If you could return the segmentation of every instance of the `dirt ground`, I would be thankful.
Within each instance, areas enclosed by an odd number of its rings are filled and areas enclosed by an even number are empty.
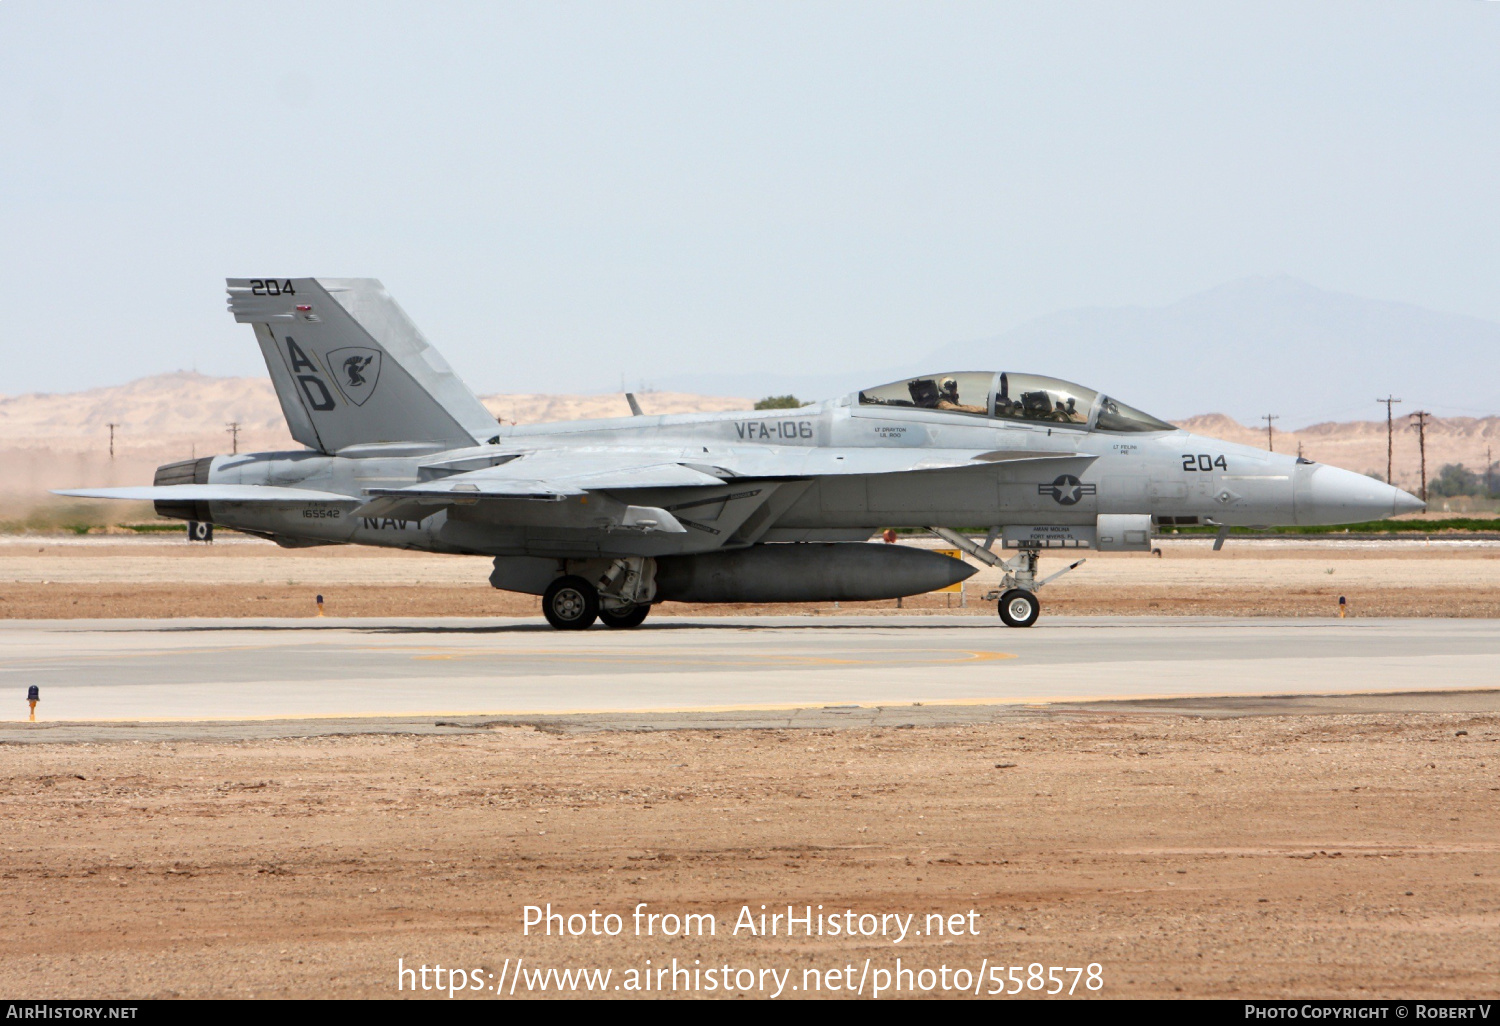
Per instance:
[[[148,584],[135,585],[77,584],[64,589],[46,585],[0,584],[0,618],[37,619],[204,616],[209,617],[303,617],[317,615],[314,594],[307,586],[264,586],[249,592],[220,585]],[[1054,588],[1042,594],[1044,615],[1176,615],[1336,617],[1339,588],[1283,590],[1268,585],[1254,589],[1181,591],[1168,586]],[[347,617],[380,616],[542,617],[537,597],[496,592],[486,586],[404,586],[397,594],[376,586],[353,585],[327,590],[326,614]],[[1408,587],[1401,589],[1343,589],[1356,616],[1500,617],[1500,588],[1438,588]],[[895,601],[831,604],[722,604],[659,603],[651,616],[739,615],[920,614],[924,611],[994,617],[997,609],[971,592],[967,607],[959,608],[957,596],[929,595],[905,599],[899,609]]]
[[[540,616],[539,598],[489,588],[489,559],[348,547],[284,551],[268,543],[233,536],[211,547],[169,539],[120,539],[102,537],[11,539],[0,545],[0,618],[208,617],[287,617],[316,615],[315,596],[322,593],[329,616]],[[1342,542],[1230,542],[1221,553],[1212,552],[1210,540],[1161,540],[1162,555],[1081,553],[1088,562],[1041,592],[1045,615],[1122,615],[1337,616],[1340,595],[1352,615],[1500,617],[1500,543]],[[652,616],[785,614],[966,612],[994,617],[996,607],[981,597],[999,585],[999,573],[987,567],[965,583],[965,594],[939,593],[871,603],[706,606],[662,602]],[[1049,554],[1042,559],[1042,575],[1062,569],[1071,559]]]
[[[1341,715],[1208,719],[1184,716],[1078,714],[985,727],[553,734],[515,726],[456,737],[330,737],[232,743],[0,745],[0,801],[6,826],[0,853],[0,990],[28,996],[393,996],[398,964],[474,968],[484,986],[515,966],[612,969],[612,987],[632,968],[678,966],[793,969],[789,987],[836,968],[913,968],[1101,965],[1104,996],[1493,997],[1500,988],[1500,715]],[[761,905],[864,914],[960,915],[962,935],[859,938],[730,935],[743,905],[758,917]],[[554,911],[622,915],[620,937],[523,937],[523,906],[551,903]],[[631,911],[641,902],[661,913],[712,912],[718,928],[713,938],[632,937]]]
[[[1376,713],[1211,718],[1139,712],[1031,714],[1012,723],[953,727],[555,732],[510,726],[456,736],[360,735],[275,740],[0,744],[0,990],[27,996],[397,996],[397,965],[463,967],[487,997],[516,967],[611,970],[610,989],[667,966],[755,970],[753,996],[773,969],[802,997],[811,978],[868,994],[897,964],[994,989],[990,967],[1031,966],[1102,967],[1103,996],[1264,997],[1495,997],[1500,976],[1500,714]],[[320,592],[331,615],[539,615],[536,599],[487,588],[488,560],[355,550],[288,552],[241,540],[207,547],[85,538],[0,543],[0,617],[312,616]],[[1042,593],[1047,613],[1335,615],[1341,593],[1357,615],[1500,616],[1500,545],[1252,544],[1167,543],[1161,556],[1100,556]],[[961,917],[960,935],[765,937],[731,933],[742,908],[760,907],[877,915]],[[550,903],[556,912],[622,916],[621,936],[523,936],[523,907]],[[714,937],[634,937],[632,911],[643,901],[647,912],[713,914]],[[839,609],[908,615],[958,610],[959,595],[936,595]],[[693,607],[665,603],[655,614],[833,612],[833,606]],[[993,617],[988,570],[968,582],[967,611]]]

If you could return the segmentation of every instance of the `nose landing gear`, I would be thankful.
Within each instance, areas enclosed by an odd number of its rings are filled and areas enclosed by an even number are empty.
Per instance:
[[[1028,627],[1034,624],[1039,616],[1040,604],[1035,591],[1087,561],[1080,559],[1040,581],[1036,579],[1040,546],[1021,544],[1015,558],[1003,560],[985,545],[979,545],[957,532],[947,528],[929,527],[929,531],[983,562],[1004,572],[1000,588],[985,595],[986,600],[998,600],[1000,620],[1010,627]],[[996,534],[997,530],[991,533],[991,543]]]

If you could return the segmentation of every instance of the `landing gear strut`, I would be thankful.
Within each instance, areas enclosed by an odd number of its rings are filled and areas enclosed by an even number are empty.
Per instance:
[[[639,557],[626,557],[613,560],[598,581],[601,604],[598,618],[610,629],[627,629],[639,626],[647,618],[655,592],[655,559]]]
[[[1040,604],[1035,591],[1082,564],[1085,560],[1079,559],[1063,569],[1041,580],[1036,579],[1040,546],[1021,544],[1016,556],[1009,560],[1003,560],[989,549],[998,532],[992,531],[986,545],[979,545],[951,529],[930,527],[929,531],[985,563],[1005,572],[999,589],[985,595],[986,600],[998,600],[998,612],[1002,622],[1011,627],[1028,627],[1034,624],[1039,616]]]

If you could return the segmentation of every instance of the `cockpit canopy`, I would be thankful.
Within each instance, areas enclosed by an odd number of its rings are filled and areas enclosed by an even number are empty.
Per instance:
[[[858,398],[859,405],[916,408],[1004,420],[1038,422],[1104,431],[1123,432],[1173,431],[1176,427],[1097,392],[1060,379],[1026,374],[979,372],[956,372],[915,377],[860,391]]]

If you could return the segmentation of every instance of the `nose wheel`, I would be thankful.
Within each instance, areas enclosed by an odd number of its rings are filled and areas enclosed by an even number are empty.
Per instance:
[[[998,608],[1000,618],[1008,627],[1030,627],[1036,622],[1040,611],[1040,602],[1033,593],[1020,589],[1010,589],[1000,596]]]

